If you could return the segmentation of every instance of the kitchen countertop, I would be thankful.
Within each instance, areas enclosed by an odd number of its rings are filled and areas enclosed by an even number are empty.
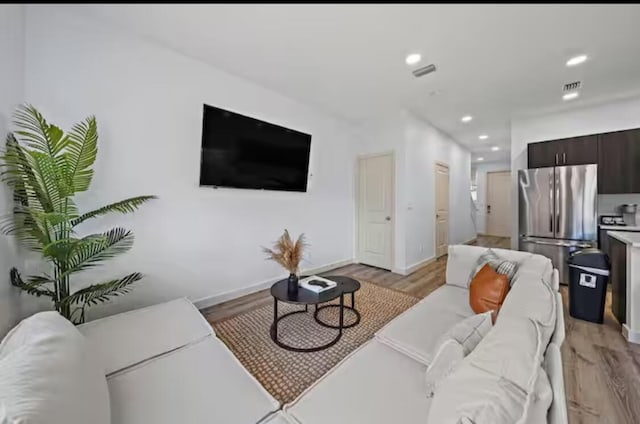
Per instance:
[[[608,235],[630,246],[635,247],[640,247],[640,233],[630,232],[608,231]]]
[[[606,225],[600,224],[598,228],[606,230],[627,231],[640,231],[640,226],[630,226],[610,225]]]

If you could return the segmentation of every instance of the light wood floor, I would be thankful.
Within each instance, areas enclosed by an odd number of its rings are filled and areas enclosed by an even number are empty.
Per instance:
[[[567,307],[568,290],[564,286],[562,292],[565,302],[565,315],[567,335],[562,352],[570,424],[640,424],[640,346],[628,344],[621,335],[620,326],[611,313],[609,295],[605,323],[600,325],[570,318]],[[426,296],[445,282],[446,257],[442,257],[405,277],[382,269],[356,264],[333,270],[326,274],[349,276],[406,292],[418,297]],[[272,302],[268,289],[203,310],[204,315],[211,324]],[[509,248],[509,239],[486,236],[478,237],[476,244],[491,247]]]

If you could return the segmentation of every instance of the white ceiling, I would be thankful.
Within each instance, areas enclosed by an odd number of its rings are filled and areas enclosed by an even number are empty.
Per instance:
[[[431,122],[488,161],[508,158],[510,117],[568,109],[640,93],[640,6],[636,5],[99,5],[63,6],[120,26],[193,57],[353,121],[376,119],[400,108],[407,109]],[[422,65],[434,63],[439,70],[416,80],[404,60],[406,55],[413,52],[422,53]],[[584,81],[580,99],[570,102],[561,101],[562,84],[576,80]],[[589,55],[587,63],[574,68],[566,68],[565,61],[577,52]],[[474,116],[472,123],[464,124],[459,120],[466,113]],[[478,141],[478,134],[490,135],[487,141]],[[490,152],[489,147],[501,146],[501,152]]]

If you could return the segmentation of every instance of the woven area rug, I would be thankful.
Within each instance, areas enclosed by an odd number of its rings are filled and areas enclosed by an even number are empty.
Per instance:
[[[374,333],[395,317],[415,304],[420,300],[404,293],[362,281],[362,288],[355,294],[356,308],[361,313],[361,321],[357,326],[344,330],[343,335],[339,342],[333,346],[319,352],[303,353],[292,352],[279,347],[271,340],[269,331],[273,320],[273,305],[265,306],[218,323],[214,325],[217,334],[233,352],[247,370],[280,402],[284,404],[292,401],[303,391],[333,367],[348,354],[373,337]],[[295,347],[309,347],[321,345],[333,339],[338,330],[328,329],[316,323],[313,317],[314,308],[310,305],[308,313],[291,315],[280,322],[278,328],[279,340]],[[320,311],[319,318],[328,323],[338,323],[338,308],[327,308]],[[280,302],[278,308],[279,315],[305,307],[285,304]],[[352,322],[356,317],[350,310],[345,310],[345,324]],[[345,297],[345,304],[350,305],[350,295]]]

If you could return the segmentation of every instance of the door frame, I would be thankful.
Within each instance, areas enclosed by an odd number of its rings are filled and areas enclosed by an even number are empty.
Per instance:
[[[436,260],[448,254],[446,253],[438,257],[437,244],[437,186],[436,188],[437,180],[437,167],[440,166],[447,168],[448,172],[449,179],[448,184],[448,203],[449,207],[448,210],[447,229],[448,241],[450,234],[450,226],[451,184],[451,170],[450,165],[444,162],[436,160],[434,163],[434,204],[433,227],[434,243],[434,256]]]
[[[360,160],[377,157],[388,156],[391,158],[391,176],[392,180],[391,187],[391,200],[392,204],[391,225],[391,271],[395,273],[396,267],[396,261],[395,254],[396,248],[395,244],[396,222],[397,209],[396,204],[396,154],[394,149],[386,151],[359,155],[356,158],[354,178],[354,200],[355,208],[354,231],[355,241],[354,246],[355,250],[354,259],[354,263],[360,263],[360,243],[359,239],[360,223],[360,206],[359,202],[360,188],[359,182],[360,178]]]
[[[485,190],[484,194],[485,218],[485,227],[484,235],[494,236],[496,235],[489,234],[489,215],[487,212],[486,207],[488,206],[489,184],[489,174],[508,173],[511,178],[512,172],[511,170],[497,170],[486,172],[485,177]],[[509,209],[507,212],[507,216],[510,216],[510,213],[513,200],[513,196],[511,194]],[[512,228],[508,230],[511,238],[512,234]],[[512,227],[512,222],[510,222],[510,227]],[[497,237],[504,237],[502,236],[496,236]],[[510,187],[511,190],[511,184]]]

